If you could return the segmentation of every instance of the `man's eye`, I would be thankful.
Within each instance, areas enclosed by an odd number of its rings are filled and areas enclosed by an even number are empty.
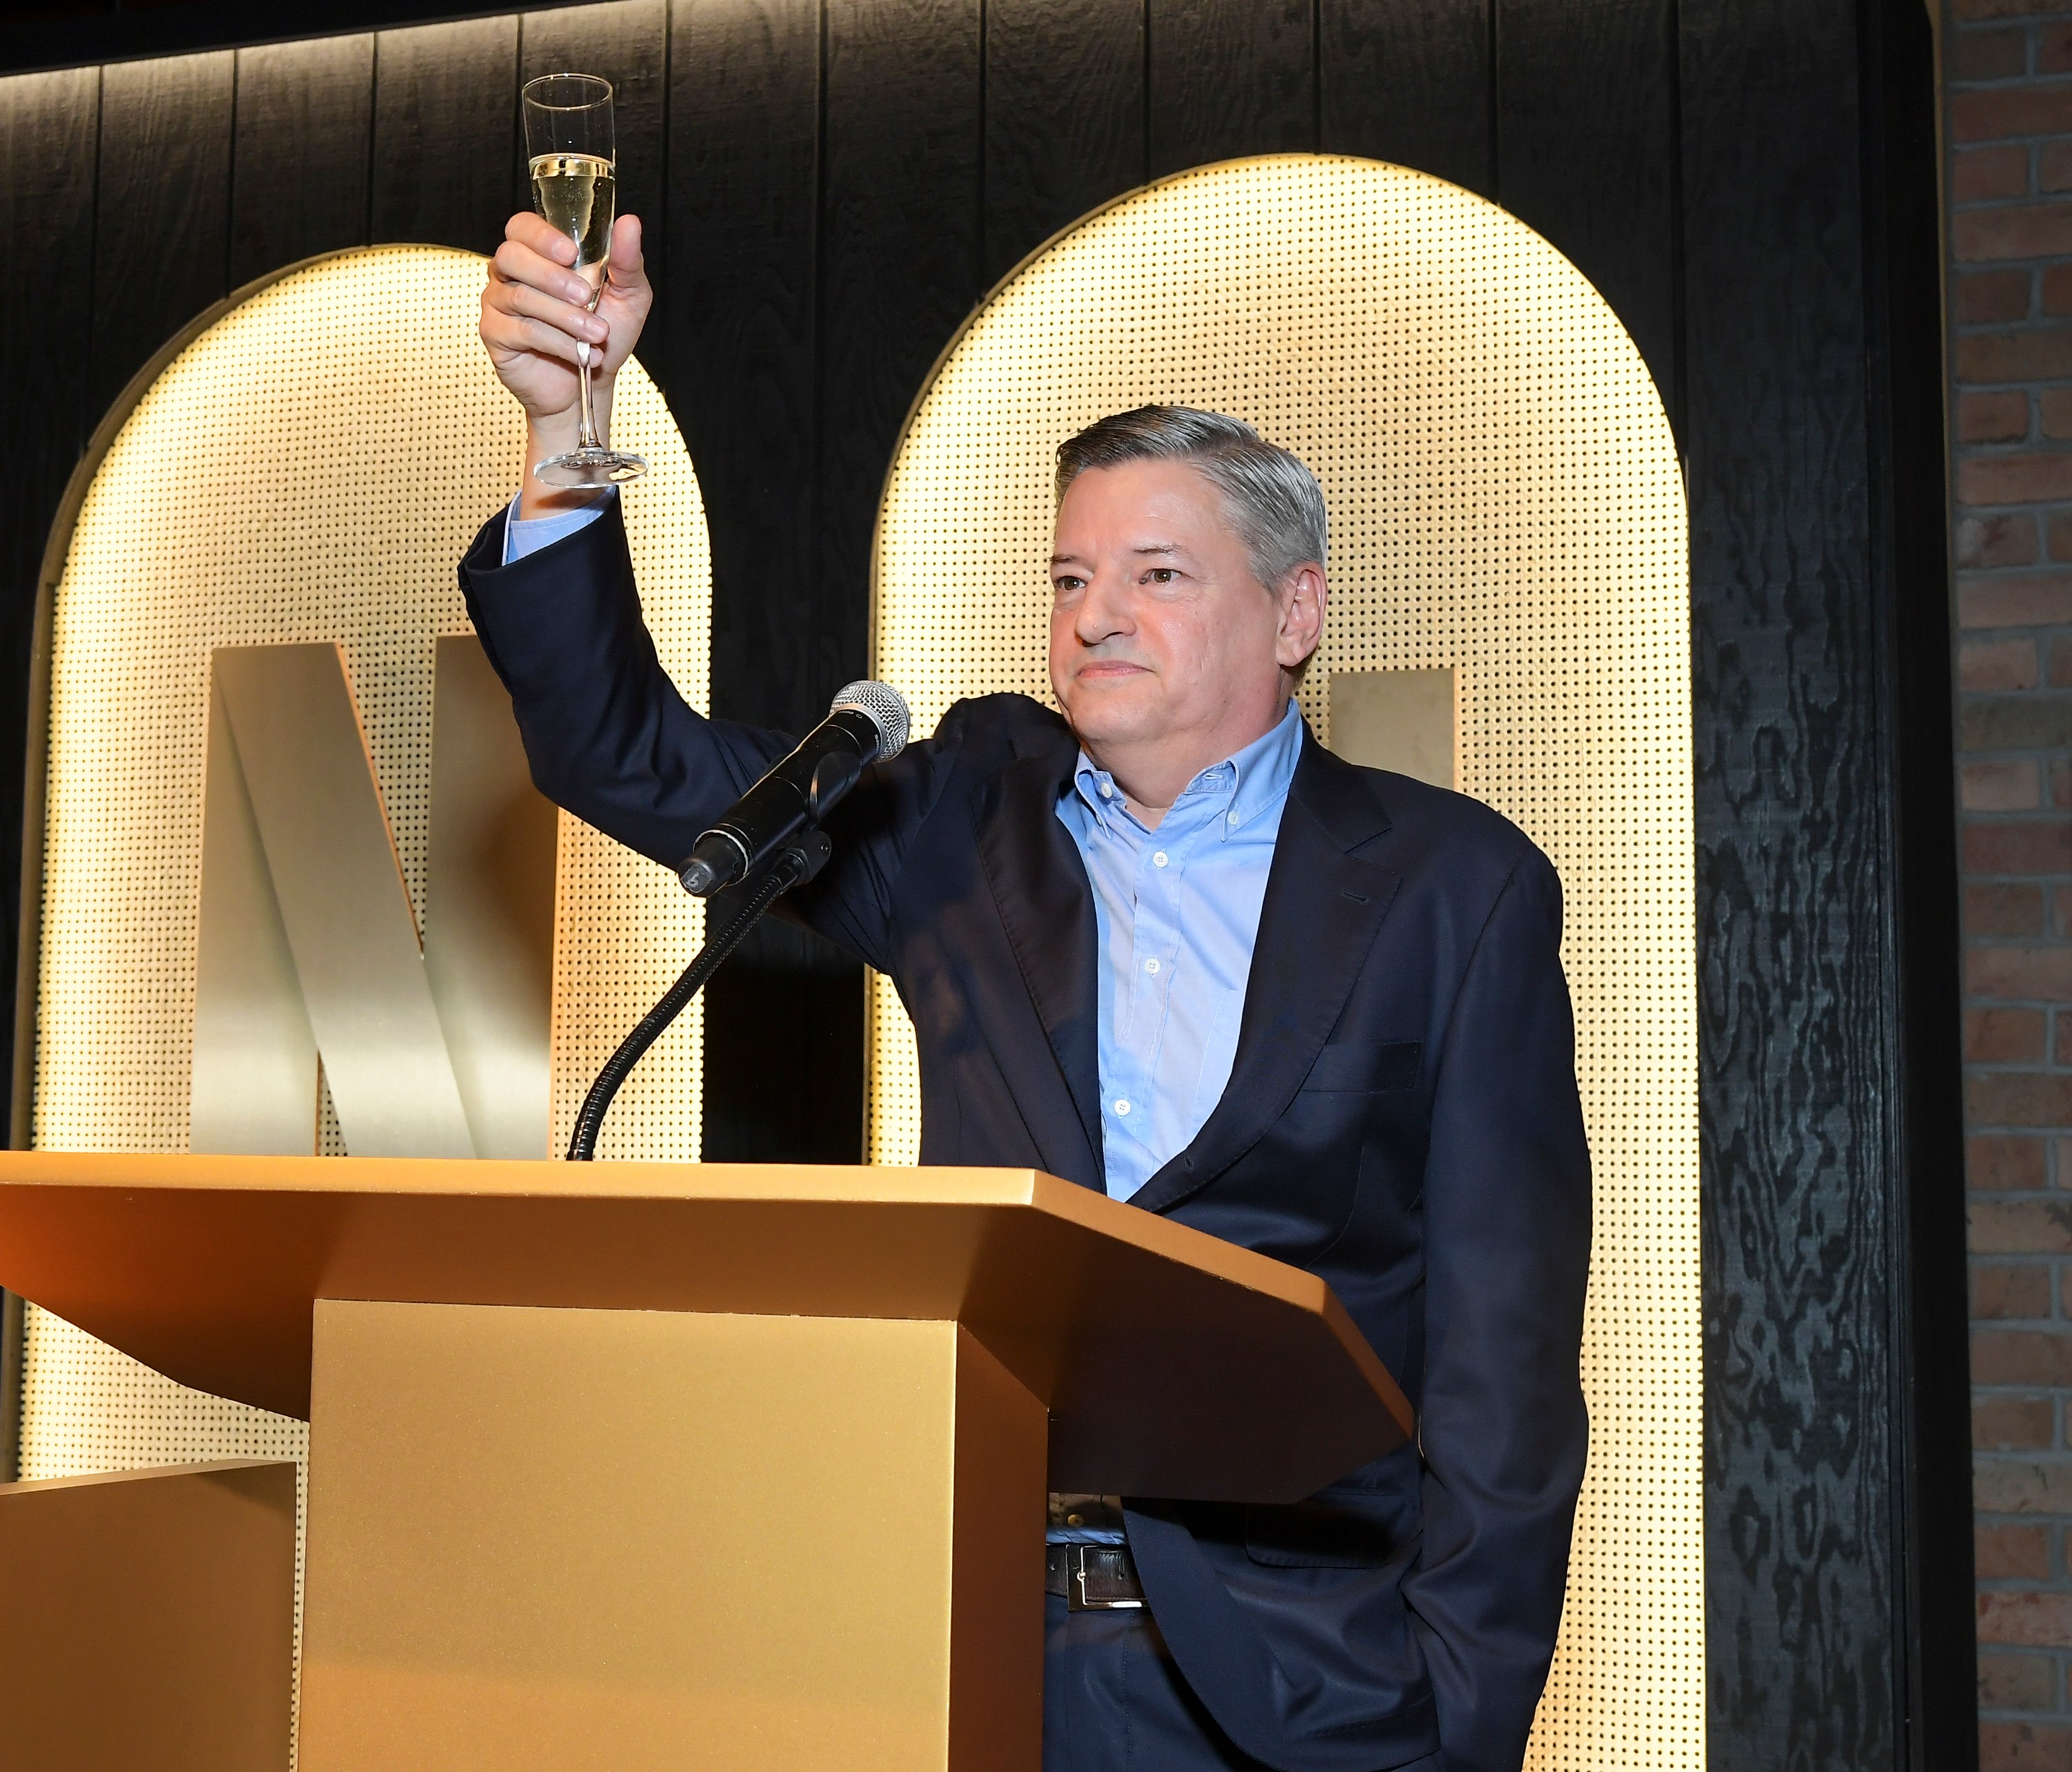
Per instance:
[[[1178,575],[1177,569],[1167,568],[1153,568],[1148,570],[1145,576],[1148,582],[1161,584],[1168,584],[1176,581]]]
[[[1071,576],[1060,576],[1054,579],[1054,591],[1056,595],[1063,595],[1083,588],[1084,580]]]

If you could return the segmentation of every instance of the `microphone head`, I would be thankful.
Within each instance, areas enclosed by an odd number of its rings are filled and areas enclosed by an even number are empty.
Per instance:
[[[845,709],[863,713],[878,731],[880,743],[873,762],[886,762],[899,753],[906,745],[910,726],[910,711],[902,694],[890,686],[878,682],[859,681],[845,686],[832,699],[829,713]]]

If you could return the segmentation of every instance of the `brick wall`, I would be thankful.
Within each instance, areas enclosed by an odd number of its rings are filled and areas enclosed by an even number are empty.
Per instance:
[[[2072,1770],[2072,1459],[2066,1411],[2072,1395],[2072,0],[1948,0],[1943,31],[1955,442],[1961,849],[1964,891],[1966,1097],[1971,1239],[1981,1736],[1986,1766]]]

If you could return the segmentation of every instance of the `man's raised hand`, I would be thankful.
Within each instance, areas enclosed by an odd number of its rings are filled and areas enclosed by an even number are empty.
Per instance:
[[[622,216],[615,222],[606,288],[594,314],[587,311],[590,288],[575,272],[576,243],[531,211],[513,215],[491,266],[482,299],[479,331],[497,375],[524,407],[534,438],[552,453],[573,445],[578,424],[578,342],[588,342],[593,349],[593,387],[602,432],[613,377],[636,344],[654,299],[641,252],[641,225],[635,216]]]

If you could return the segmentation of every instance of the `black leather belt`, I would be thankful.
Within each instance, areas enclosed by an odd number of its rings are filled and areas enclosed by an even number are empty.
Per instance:
[[[1145,1595],[1127,1545],[1053,1543],[1046,1545],[1046,1593],[1067,1598],[1069,1610],[1141,1609],[1145,1605]]]

